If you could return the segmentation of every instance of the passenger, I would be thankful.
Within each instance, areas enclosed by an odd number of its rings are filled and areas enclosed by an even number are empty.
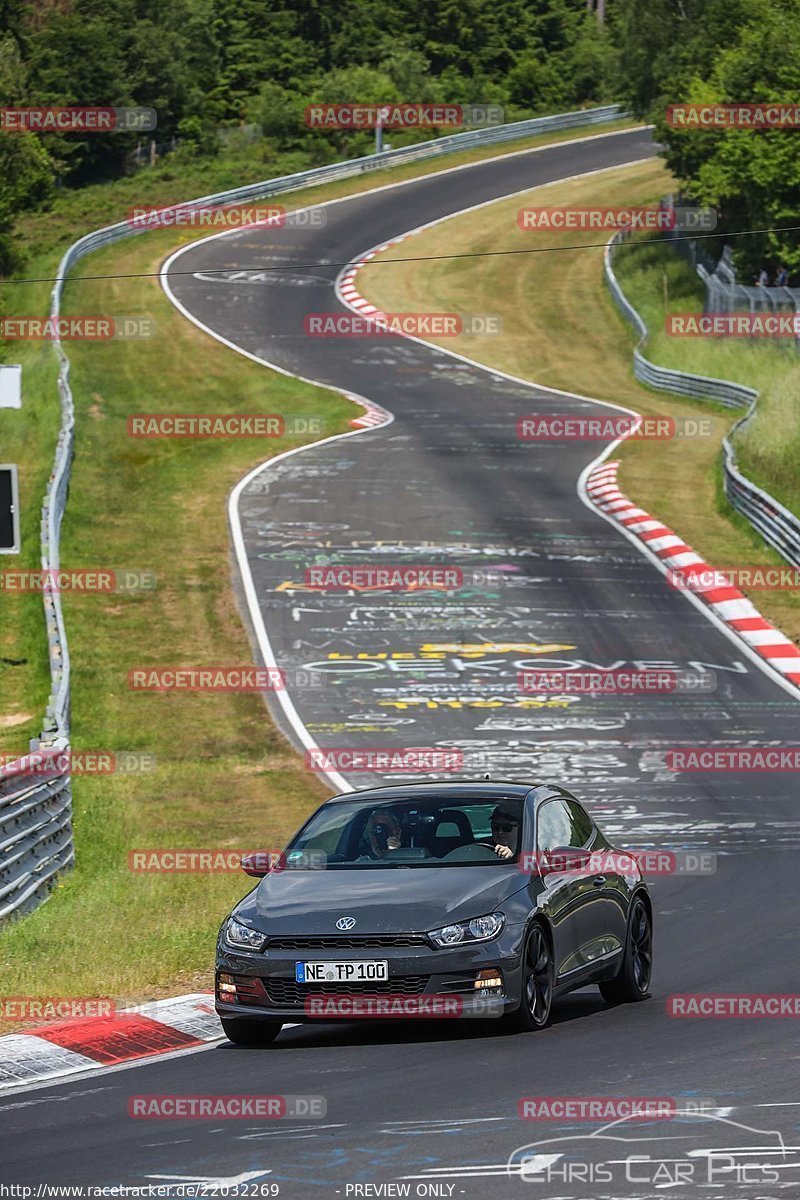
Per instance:
[[[369,848],[357,861],[385,858],[387,851],[401,849],[401,830],[397,818],[390,812],[386,810],[376,810],[370,815],[364,830],[363,840],[367,842]]]

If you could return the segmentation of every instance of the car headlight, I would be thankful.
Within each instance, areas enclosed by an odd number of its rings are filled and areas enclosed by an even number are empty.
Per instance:
[[[238,949],[246,949],[254,951],[262,951],[266,942],[266,936],[258,931],[245,926],[233,918],[229,918],[224,933],[224,939],[229,945]]]
[[[498,912],[463,922],[455,923],[429,932],[428,937],[438,946],[447,947],[489,940],[497,936],[501,931],[505,922],[504,914]]]

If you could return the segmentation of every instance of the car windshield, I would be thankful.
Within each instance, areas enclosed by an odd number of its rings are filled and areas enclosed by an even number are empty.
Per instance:
[[[338,801],[323,807],[288,845],[286,853],[288,867],[305,863],[318,869],[352,869],[364,867],[406,868],[469,865],[507,865],[518,860],[521,838],[522,800],[516,797],[468,798],[451,799],[445,796],[428,796],[421,798]]]

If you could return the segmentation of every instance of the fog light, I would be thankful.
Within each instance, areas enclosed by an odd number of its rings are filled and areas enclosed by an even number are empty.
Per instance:
[[[486,991],[499,989],[502,990],[503,986],[503,981],[498,969],[486,969],[479,972],[474,982],[474,988],[477,990]]]
[[[233,976],[226,974],[221,974],[218,978],[218,990],[221,995],[236,997],[236,986]]]

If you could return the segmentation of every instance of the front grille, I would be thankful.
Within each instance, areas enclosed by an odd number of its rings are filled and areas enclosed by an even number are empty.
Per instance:
[[[285,950],[309,950],[362,949],[405,947],[428,945],[426,937],[422,934],[377,935],[352,936],[344,935],[295,937],[269,937],[266,949]]]
[[[309,997],[322,995],[331,996],[375,995],[380,994],[418,995],[424,992],[430,980],[430,976],[400,976],[384,981],[301,985],[290,979],[270,977],[263,980],[270,1003],[275,1006],[292,1007],[302,1007]]]

